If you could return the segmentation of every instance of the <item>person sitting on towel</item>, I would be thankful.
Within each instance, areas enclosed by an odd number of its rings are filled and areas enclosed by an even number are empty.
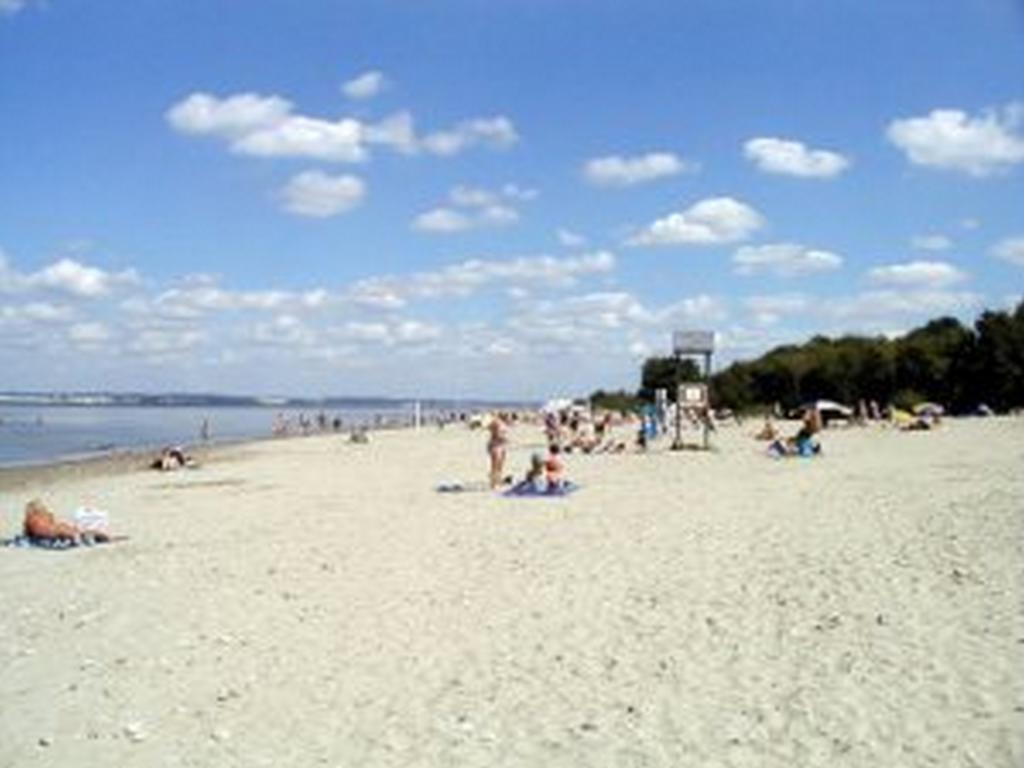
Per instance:
[[[544,462],[544,473],[548,491],[551,491],[562,487],[565,483],[565,466],[560,456],[560,447],[556,444],[549,445],[548,459]]]
[[[821,446],[814,437],[822,428],[821,416],[817,409],[809,409],[805,414],[802,426],[794,436],[783,440],[778,438],[769,446],[769,451],[779,456],[801,456],[808,457],[821,453]]]

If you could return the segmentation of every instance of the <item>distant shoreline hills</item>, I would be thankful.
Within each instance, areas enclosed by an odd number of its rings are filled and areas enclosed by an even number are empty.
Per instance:
[[[372,397],[361,396],[291,397],[211,394],[207,393],[155,393],[93,392],[28,392],[10,391],[0,393],[0,406],[91,406],[114,407],[238,407],[287,409],[370,408],[393,408],[408,407],[418,401],[423,409],[462,410],[485,407],[533,407],[535,403],[467,399]]]

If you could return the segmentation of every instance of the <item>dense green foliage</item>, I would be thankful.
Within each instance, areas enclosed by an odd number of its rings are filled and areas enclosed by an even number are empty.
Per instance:
[[[674,402],[676,394],[676,383],[686,381],[700,381],[704,378],[698,365],[691,359],[686,358],[678,361],[672,357],[661,358],[656,357],[645,360],[641,375],[641,387],[637,394],[640,399],[647,402],[653,402],[655,389],[666,389],[670,401]]]
[[[779,403],[785,410],[821,397],[852,405],[861,400],[906,408],[923,401],[938,402],[954,412],[970,412],[982,403],[1000,412],[1024,406],[1024,301],[1012,311],[985,311],[970,329],[951,316],[934,320],[899,338],[846,336],[835,339],[818,336],[803,344],[781,346],[752,361],[736,362],[712,377],[713,402],[718,406],[743,410]],[[701,380],[699,368],[692,360],[684,360],[678,371],[673,357],[654,357],[644,362],[637,398],[650,403],[655,389],[666,388],[673,397],[676,382]],[[627,393],[613,393],[620,403],[627,402]]]
[[[642,403],[636,394],[621,390],[609,392],[602,390],[597,390],[590,397],[590,404],[592,409],[625,413],[637,411]]]
[[[815,337],[805,344],[777,347],[754,361],[737,362],[712,377],[715,402],[723,406],[742,409],[778,402],[786,409],[816,398],[833,399],[850,405],[862,400],[907,407],[925,400],[941,403],[955,412],[969,411],[983,403],[999,411],[1024,406],[1024,301],[1012,312],[984,311],[972,329],[949,317],[934,320],[900,338],[846,336],[836,339]]]

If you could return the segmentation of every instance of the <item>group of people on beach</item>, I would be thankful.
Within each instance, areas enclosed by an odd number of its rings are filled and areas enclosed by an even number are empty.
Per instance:
[[[531,455],[530,465],[521,481],[513,485],[511,490],[515,492],[532,491],[540,493],[556,493],[566,488],[565,466],[561,456],[561,447],[558,442],[549,440],[547,455],[536,452]],[[489,483],[491,489],[496,489],[509,484],[510,477],[505,474],[505,463],[507,458],[509,443],[509,424],[510,418],[507,413],[500,412],[493,415],[487,425],[487,450],[490,462]]]

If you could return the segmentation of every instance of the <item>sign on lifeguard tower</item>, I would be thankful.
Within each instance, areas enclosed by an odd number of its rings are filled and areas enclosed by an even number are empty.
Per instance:
[[[709,405],[708,390],[706,384],[696,383],[683,383],[679,386],[677,402],[681,404],[683,408],[705,408]]]
[[[710,355],[714,349],[714,332],[703,330],[690,330],[688,331],[674,331],[673,336],[673,352],[677,355]]]

